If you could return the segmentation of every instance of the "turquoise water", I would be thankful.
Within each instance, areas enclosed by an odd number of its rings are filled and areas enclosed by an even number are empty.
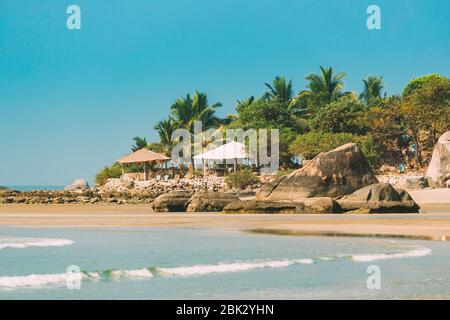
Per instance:
[[[365,238],[276,236],[226,231],[194,229],[125,228],[121,229],[35,228],[0,227],[0,299],[271,299],[385,299],[450,298],[450,243],[443,242]],[[366,283],[369,276],[366,272],[369,265],[379,265],[381,273],[381,289],[368,289]],[[69,265],[78,265],[83,272],[75,274],[81,279],[80,290],[70,290],[67,286],[68,275],[66,271]]]

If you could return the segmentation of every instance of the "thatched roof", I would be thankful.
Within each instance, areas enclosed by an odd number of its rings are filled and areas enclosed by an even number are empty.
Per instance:
[[[118,160],[116,161],[119,163],[140,163],[156,161],[165,161],[170,160],[170,158],[164,155],[157,153],[145,148],[138,150],[137,151]]]

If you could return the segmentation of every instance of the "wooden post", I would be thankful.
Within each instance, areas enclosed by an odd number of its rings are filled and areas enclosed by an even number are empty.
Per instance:
[[[148,180],[147,179],[146,170],[146,162],[144,162],[144,181]]]
[[[234,171],[236,174],[237,170],[237,158],[234,158]]]

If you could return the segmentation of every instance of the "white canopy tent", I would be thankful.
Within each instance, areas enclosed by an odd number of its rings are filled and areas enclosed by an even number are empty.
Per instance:
[[[249,157],[245,151],[245,145],[242,143],[234,141],[230,142],[216,148],[205,152],[194,157],[194,159],[211,160],[221,160],[234,159],[234,171],[236,171],[237,163],[237,159],[246,159]]]

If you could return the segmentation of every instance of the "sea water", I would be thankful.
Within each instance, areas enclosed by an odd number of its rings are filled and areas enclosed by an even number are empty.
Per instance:
[[[444,242],[367,238],[277,236],[211,229],[129,228],[102,229],[83,228],[30,228],[0,227],[0,299],[403,299],[450,298],[450,243]],[[374,274],[368,273],[368,266],[379,267],[380,289],[368,289],[367,281]],[[68,280],[73,274],[67,272],[69,265],[79,268],[80,289],[70,287]]]

